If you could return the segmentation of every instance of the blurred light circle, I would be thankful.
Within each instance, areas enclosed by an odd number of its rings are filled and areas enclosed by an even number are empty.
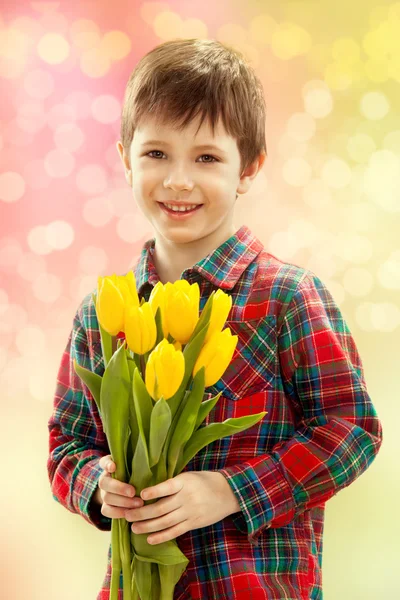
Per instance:
[[[37,68],[28,72],[24,79],[24,89],[33,99],[44,99],[49,97],[52,93],[54,91],[55,85],[53,76],[48,72],[42,69]]]
[[[114,30],[108,32],[104,34],[100,42],[100,46],[109,57],[110,59],[115,61],[120,60],[126,57],[129,53],[131,49],[131,42],[128,36],[123,32],[118,30]]]
[[[87,50],[99,44],[100,40],[100,33],[99,28],[94,21],[86,19],[78,19],[71,24],[70,31],[70,35],[73,45],[82,50]]]
[[[372,302],[366,301],[367,302],[360,303],[357,307],[355,311],[355,318],[358,325],[360,329],[364,331],[371,332],[374,330],[374,326],[372,322],[372,309],[374,305]]]
[[[127,243],[134,243],[142,239],[150,232],[148,220],[139,212],[134,214],[127,214],[123,216],[117,221],[116,228],[117,234],[120,239]]]
[[[400,311],[399,307],[392,303],[386,302],[373,304],[371,308],[371,321],[374,328],[376,330],[384,332],[393,332],[400,324]]]
[[[251,19],[249,29],[249,34],[252,40],[257,43],[263,45],[268,45],[273,33],[278,29],[278,24],[273,18],[273,17],[266,13],[262,13]]]
[[[46,271],[46,264],[45,260],[41,257],[29,252],[23,254],[18,262],[17,268],[17,272],[20,277],[26,281],[32,282],[38,275]]]
[[[282,257],[283,260],[290,260],[297,252],[299,248],[298,240],[294,234],[289,231],[278,231],[271,235],[268,247],[269,251],[276,256]]]
[[[18,330],[15,341],[16,346],[22,356],[30,357],[34,357],[43,353],[46,347],[46,341],[44,333],[41,328],[33,325],[28,325]]]
[[[42,159],[36,159],[24,165],[24,178],[27,186],[35,190],[44,189],[49,186],[51,180],[49,174],[46,172],[44,162]]]
[[[94,197],[86,201],[83,207],[83,211],[82,212],[84,220],[90,225],[97,228],[102,227],[109,223],[113,217],[113,213],[111,212],[108,200],[104,197]]]
[[[27,238],[27,242],[30,248],[35,254],[42,255],[46,255],[50,254],[54,249],[48,244],[46,236],[46,226],[36,226],[31,229],[28,233]]]
[[[18,331],[26,325],[28,318],[27,311],[21,306],[17,304],[13,303],[9,303],[7,307],[2,316],[2,319],[0,325],[0,329],[2,333],[6,333]]]
[[[358,231],[356,230],[367,232],[371,231],[376,228],[377,216],[377,209],[372,203],[359,201],[361,202],[350,203],[345,207],[345,211],[348,225],[354,231]]]
[[[400,157],[388,150],[378,150],[372,154],[366,170],[364,181],[364,192],[370,198],[381,208],[390,212],[400,212]]]
[[[79,268],[86,274],[92,275],[102,273],[106,270],[109,262],[108,256],[106,252],[103,248],[92,246],[88,246],[83,248],[80,254],[79,259]]]
[[[346,186],[350,184],[352,176],[351,170],[347,163],[341,159],[335,158],[329,158],[325,163],[322,169],[321,174],[322,179],[329,187],[338,189]]]
[[[47,225],[45,230],[46,240],[49,246],[56,250],[63,250],[71,246],[74,240],[75,235],[73,227],[68,223],[61,220],[57,220],[52,222]]]
[[[83,132],[76,124],[72,123],[68,123],[60,126],[55,130],[54,135],[54,140],[57,147],[65,150],[69,152],[73,152],[77,150],[81,147],[84,142],[85,138]]]
[[[61,126],[76,121],[76,116],[75,107],[71,104],[62,103],[64,104],[57,104],[51,107],[47,117],[47,121],[48,125],[51,129],[55,130]]]
[[[373,253],[373,249],[371,241],[367,237],[351,232],[343,232],[338,234],[334,245],[335,253],[338,256],[349,262],[360,264],[368,262]]]
[[[306,113],[294,113],[290,118],[287,124],[287,131],[290,136],[297,141],[303,142],[308,140],[312,138],[315,133],[316,129],[316,123],[313,117]]]
[[[332,201],[332,193],[330,189],[326,183],[321,179],[317,178],[312,180],[306,184],[302,192],[304,201],[306,204],[313,208],[318,208],[328,206]]]
[[[270,42],[271,49],[276,56],[283,60],[288,60],[292,58],[309,52],[312,46],[312,40],[310,34],[304,29],[295,23],[283,22],[273,31]]]
[[[175,38],[179,38],[183,29],[183,20],[180,15],[174,12],[169,10],[165,10],[157,14],[154,19],[153,23],[154,33],[162,40],[166,40]]]
[[[46,172],[53,178],[63,178],[67,177],[71,174],[74,169],[75,165],[75,157],[65,150],[60,149],[56,149],[51,151],[45,156],[44,163]]]
[[[326,117],[332,112],[333,106],[333,100],[331,92],[325,82],[318,80],[311,80],[304,85],[302,91],[305,110],[308,113],[313,117],[317,119],[321,119]]]
[[[80,302],[88,294],[93,292],[97,287],[97,282],[99,273],[91,275],[85,275],[73,278],[70,282],[69,292],[74,302]]]
[[[365,73],[369,80],[374,83],[378,84],[386,82],[389,78],[389,67],[388,63],[387,58],[377,58],[370,58],[364,62],[364,67]]]
[[[354,73],[353,69],[350,65],[338,63],[331,63],[325,66],[324,71],[325,79],[331,89],[341,91],[348,89],[354,82]]]
[[[9,26],[13,29],[18,30],[23,34],[29,39],[33,39],[39,37],[43,29],[37,19],[32,18],[28,16],[19,16],[9,22]]]
[[[0,269],[7,272],[12,272],[23,254],[23,251],[19,242],[19,241],[11,237],[4,237],[0,239]]]
[[[110,95],[101,95],[94,99],[91,108],[94,119],[102,123],[106,124],[114,122],[120,119],[121,109],[120,103],[114,96]]]
[[[341,63],[354,64],[358,62],[360,58],[360,47],[353,38],[349,37],[343,37],[335,40],[332,45],[332,55],[335,60]]]
[[[296,239],[298,247],[300,248],[312,246],[317,239],[319,238],[319,234],[315,226],[312,222],[305,219],[299,218],[290,223],[288,229],[289,233],[294,235]]]
[[[68,58],[70,51],[70,46],[66,39],[61,35],[57,33],[45,33],[40,39],[37,46],[38,55],[46,62],[52,65],[60,64],[61,63]]]
[[[373,139],[369,135],[361,133],[359,133],[350,137],[347,144],[347,150],[350,157],[355,161],[359,163],[367,162],[370,156],[376,149],[376,145]]]
[[[107,197],[107,205],[111,213],[116,216],[121,217],[127,214],[137,212],[135,203],[132,194],[132,189],[125,185],[124,187],[118,188],[111,190]]]
[[[13,119],[3,126],[4,140],[11,146],[22,147],[26,147],[32,144],[33,140],[33,135],[22,130],[18,124],[16,119]]]
[[[76,182],[78,189],[87,194],[93,194],[93,195],[102,193],[107,188],[107,178],[106,171],[100,165],[94,164],[89,164],[79,170],[76,176]]]
[[[36,102],[32,102],[28,103],[24,103],[18,107],[18,113],[16,117],[16,121],[19,127],[24,131],[35,134],[45,127],[47,119],[43,109],[42,103]]]
[[[25,182],[22,176],[18,173],[11,171],[0,173],[0,200],[7,203],[12,203],[17,201],[21,199],[25,192]]]
[[[70,93],[66,96],[64,101],[65,105],[69,106],[74,115],[76,120],[85,120],[89,118],[91,114],[91,110],[92,98],[91,94],[85,91],[75,91]]]
[[[102,49],[98,46],[90,49],[83,52],[80,61],[80,67],[83,73],[89,77],[94,78],[99,78],[104,76],[109,70],[111,66],[111,62],[109,58]]]
[[[62,289],[61,279],[53,274],[47,273],[43,273],[33,282],[32,286],[33,296],[40,301],[44,302],[46,304],[50,304],[56,301],[59,297],[61,295]]]
[[[300,187],[306,185],[310,180],[312,175],[312,171],[311,167],[307,161],[301,157],[299,158],[294,157],[289,159],[284,163],[282,168],[283,178],[288,184],[293,186]]]
[[[398,249],[393,251],[386,261],[381,264],[378,269],[377,277],[381,286],[387,289],[400,290],[400,249]]]
[[[379,120],[383,118],[388,114],[390,106],[388,101],[386,95],[381,92],[374,91],[376,92],[368,92],[362,96],[360,103],[360,110],[363,116],[371,120]]]
[[[400,154],[400,131],[398,128],[397,130],[389,132],[385,136],[383,140],[383,144],[382,144],[384,148],[396,154]]]
[[[371,292],[374,282],[372,274],[365,268],[352,267],[347,269],[343,275],[343,288],[351,295],[357,297],[365,296]]]

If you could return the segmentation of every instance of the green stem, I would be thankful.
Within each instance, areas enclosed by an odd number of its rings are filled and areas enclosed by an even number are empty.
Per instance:
[[[132,577],[131,568],[131,549],[129,527],[129,523],[124,519],[118,519],[121,545],[120,549],[123,575],[123,600],[132,600],[131,591],[131,581]]]
[[[118,600],[119,592],[119,587],[121,567],[120,549],[119,534],[119,525],[117,519],[112,519],[111,530],[111,569],[112,567],[110,590],[110,600]]]

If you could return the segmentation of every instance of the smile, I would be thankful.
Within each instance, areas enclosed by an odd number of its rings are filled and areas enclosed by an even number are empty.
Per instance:
[[[176,205],[172,205],[160,203],[158,203],[161,210],[171,218],[179,220],[184,219],[189,217],[199,210],[203,206],[202,204],[198,205],[191,205],[184,207],[180,207]]]

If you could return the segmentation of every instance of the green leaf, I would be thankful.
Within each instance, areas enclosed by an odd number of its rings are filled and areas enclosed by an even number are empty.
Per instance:
[[[156,342],[155,346],[157,346],[159,342],[161,342],[164,337],[163,331],[162,318],[161,311],[160,307],[158,307],[155,315],[155,319],[157,331],[157,335]]]
[[[113,460],[116,464],[115,477],[121,481],[126,481],[124,445],[126,440],[126,434],[128,426],[129,412],[129,400],[131,392],[131,383],[125,349],[122,345],[113,355],[104,372],[100,395],[101,413],[104,431],[105,431]]]
[[[150,421],[150,413],[148,410],[148,402],[146,396],[149,396],[145,387],[145,395],[143,395],[143,387],[141,382],[144,386],[139,370],[135,368],[133,378],[133,400],[138,428],[138,438],[132,464],[132,477],[133,483],[137,491],[137,496],[147,486],[152,477],[152,473],[149,464],[149,460],[147,442],[143,422],[143,416]]]
[[[163,565],[158,565],[160,581],[161,589],[161,593],[160,598],[167,599],[173,599],[174,589],[188,565],[181,563],[180,564],[167,566]]]
[[[100,395],[102,380],[101,376],[79,365],[74,358],[74,369],[77,374],[86,385],[89,389],[97,405],[99,413],[101,414]]]
[[[152,478],[152,472],[149,467],[149,462],[147,449],[144,443],[142,435],[139,435],[135,451],[132,462],[132,471],[130,483],[136,488],[136,495],[140,495],[141,491],[147,486],[148,486]]]
[[[221,396],[222,392],[219,392],[216,396],[205,401],[203,401],[199,409],[199,410],[195,426],[196,431],[201,424],[214,407]]]
[[[171,412],[168,404],[163,397],[157,401],[152,410],[150,424],[150,439],[149,443],[150,467],[152,467],[159,461],[162,449],[167,436],[171,421]]]
[[[135,369],[133,376],[133,394],[135,399],[140,399],[140,417],[146,445],[147,447],[149,443],[150,433],[150,421],[153,408],[153,401],[148,392],[139,370]],[[137,406],[135,403],[136,413],[138,410]]]
[[[196,375],[193,381],[193,387],[187,399],[172,435],[168,450],[168,459],[167,463],[168,469],[168,477],[172,477],[179,456],[186,443],[192,435],[196,422],[199,409],[204,396],[205,382],[205,369],[203,366]]]
[[[221,423],[213,423],[196,431],[191,438],[185,447],[183,454],[176,467],[175,472],[180,473],[185,466],[193,457],[198,452],[207,445],[217,440],[245,430],[253,426],[263,418],[268,412],[264,411],[253,415],[249,415],[237,418],[230,418]]]
[[[152,597],[151,582],[152,584],[151,571],[151,564],[147,562],[140,561],[135,554],[134,561],[134,569],[136,584],[139,594],[140,598],[144,600],[150,600]]]
[[[147,541],[148,533],[144,534],[136,534],[132,532],[131,537],[131,542],[136,556],[139,561],[147,562],[151,562],[167,566],[183,564],[187,565],[189,561],[179,548],[175,539],[155,545],[150,545]]]
[[[106,331],[102,327],[97,316],[96,305],[96,299],[95,294],[92,294],[92,298],[96,313],[100,334],[102,351],[104,363],[105,368],[106,368],[113,354],[112,343],[112,336]]]

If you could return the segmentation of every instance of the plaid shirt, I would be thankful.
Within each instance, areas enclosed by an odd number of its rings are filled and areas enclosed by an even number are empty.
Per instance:
[[[238,344],[232,361],[221,380],[206,390],[208,398],[222,390],[223,395],[206,419],[205,424],[266,410],[265,418],[247,431],[210,443],[189,462],[184,471],[217,470],[225,476],[242,509],[212,525],[187,532],[177,538],[178,545],[190,561],[175,589],[174,599],[322,600],[322,544],[325,502],[359,477],[372,463],[382,443],[382,427],[366,387],[361,359],[352,336],[332,296],[319,278],[309,270],[284,262],[267,252],[247,226],[242,226],[236,233],[209,255],[181,274],[183,279],[200,284],[201,310],[212,291],[220,288],[232,296],[233,301],[227,324],[238,337]],[[59,370],[52,415],[48,423],[49,441],[48,473],[54,499],[100,530],[111,531],[111,519],[103,516],[99,507],[91,502],[100,475],[99,458],[110,453],[96,405],[88,389],[74,372],[72,359],[101,375],[104,371],[98,325],[92,299],[89,293],[78,307]],[[149,240],[144,246],[134,269],[139,295],[147,300],[153,287],[159,279],[153,262],[154,240]],[[97,600],[108,600],[111,571],[109,546],[107,571]]]

